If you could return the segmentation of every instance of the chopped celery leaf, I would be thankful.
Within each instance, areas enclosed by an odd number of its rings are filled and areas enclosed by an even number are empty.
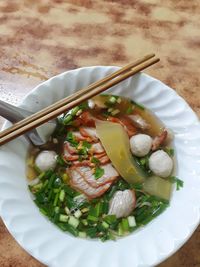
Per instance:
[[[96,179],[97,179],[101,178],[104,174],[104,172],[105,172],[103,168],[97,167],[96,166],[94,174],[95,178]]]
[[[177,191],[181,189],[179,188],[182,188],[184,184],[184,182],[178,178],[174,176],[171,176],[169,179],[169,180],[171,183],[175,183],[176,185],[176,189]]]

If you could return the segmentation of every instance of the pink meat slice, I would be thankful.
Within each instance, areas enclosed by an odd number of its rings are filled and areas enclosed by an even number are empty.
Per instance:
[[[85,136],[84,136],[78,131],[74,131],[73,134],[75,137],[77,141],[84,141],[91,142],[94,140],[89,137]]]
[[[77,152],[76,148],[71,145],[67,140],[65,143],[64,141],[64,150],[67,150],[68,153],[73,154],[77,154]]]
[[[95,178],[93,168],[88,167],[84,166],[77,168],[77,172],[78,170],[80,174],[81,173],[87,183],[91,186],[95,188],[97,188],[108,183],[111,183],[116,180],[119,175],[115,169],[111,164],[107,164],[100,167],[105,170],[103,176],[98,179]]]
[[[168,133],[166,129],[163,129],[161,133],[154,138],[152,145],[152,151],[154,151],[158,149],[165,141],[167,137]]]
[[[91,159],[86,159],[81,161],[77,160],[73,161],[73,165],[76,166],[84,166],[95,167],[95,164],[91,162]],[[104,153],[100,154],[93,155],[93,156],[98,159],[101,165],[104,165],[110,162],[110,160],[108,156]]]
[[[79,159],[79,155],[75,154],[71,155],[73,154],[70,154],[68,150],[66,145],[64,145],[64,151],[63,156],[64,160],[71,161],[75,161]]]
[[[104,148],[103,147],[100,142],[96,143],[91,143],[91,147],[88,152],[90,154],[101,154],[105,152]],[[74,147],[67,141],[64,144],[65,148],[67,149],[70,154],[77,154],[78,150]]]
[[[72,168],[68,169],[68,173],[71,179],[70,183],[72,187],[79,191],[83,193],[90,199],[96,198],[100,196],[106,192],[109,188],[111,185],[111,183],[107,183],[104,185],[97,188],[95,188],[89,185],[84,179],[82,175],[77,169],[76,167],[70,167]]]
[[[89,160],[81,160],[83,161],[75,160],[77,161],[73,161],[73,166],[80,166],[78,167],[83,166],[88,166],[93,167],[96,165]]]
[[[91,149],[89,151],[90,153],[95,154],[100,154],[105,152],[104,148],[103,147],[99,141],[98,143],[96,143],[92,144]]]
[[[98,139],[96,129],[92,127],[80,127],[80,132],[82,136],[92,139],[92,141],[97,142],[98,142]]]
[[[109,163],[110,161],[109,157],[105,154],[105,155],[99,158],[98,158],[101,164],[103,165]]]

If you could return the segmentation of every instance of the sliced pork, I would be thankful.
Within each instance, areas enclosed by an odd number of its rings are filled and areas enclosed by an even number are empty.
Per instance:
[[[109,116],[107,120],[109,121],[118,123],[122,125],[126,131],[129,137],[131,137],[137,133],[137,129],[136,128],[133,124],[133,123],[130,118],[129,118],[126,116],[125,116],[118,118]]]
[[[77,141],[84,141],[91,142],[94,141],[90,138],[86,136],[84,136],[78,131],[73,131],[73,135],[74,135]]]
[[[87,183],[91,185],[91,186],[96,188],[103,185],[107,183],[111,183],[116,180],[119,175],[115,169],[111,164],[107,164],[103,166],[100,167],[104,170],[104,174],[98,179],[96,179],[94,173],[94,169],[89,167],[82,167],[76,169],[82,174],[82,175]]]
[[[145,130],[150,128],[150,126],[139,114],[136,114],[132,115],[127,116],[131,119],[135,126],[143,130]]]
[[[98,142],[99,138],[98,140],[96,129],[93,127],[80,127],[80,132],[83,137],[89,138],[94,142]]]
[[[167,138],[168,133],[166,129],[162,129],[164,130],[160,133],[162,134],[160,134],[154,138],[152,145],[152,151],[154,151],[160,148],[160,146],[164,143]]]
[[[64,160],[69,161],[75,161],[79,159],[79,155],[77,154],[71,154],[68,149],[68,148],[65,144],[64,147],[64,151],[63,156]]]
[[[95,167],[95,164],[90,160],[92,160],[92,156],[90,159],[86,159],[81,161],[79,160],[74,160],[73,163],[74,166],[84,166]],[[95,159],[96,157],[99,161],[99,164],[102,165],[104,165],[110,162],[110,160],[108,156],[104,153],[103,154],[99,154],[95,155]]]
[[[105,155],[105,151],[103,147],[100,142],[96,143],[91,143],[91,148],[88,149],[88,154],[100,154],[104,153]],[[79,149],[83,148],[82,147],[82,144],[80,143],[78,147],[79,148],[77,148],[73,146],[72,146],[67,140],[64,144],[65,149],[71,154],[77,154]]]
[[[109,188],[111,185],[111,183],[107,183],[97,188],[95,188],[88,184],[85,180],[82,175],[77,169],[76,167],[71,167],[73,168],[68,169],[68,173],[71,179],[70,182],[71,186],[77,190],[83,193],[90,199],[96,198],[100,196],[106,192]]]

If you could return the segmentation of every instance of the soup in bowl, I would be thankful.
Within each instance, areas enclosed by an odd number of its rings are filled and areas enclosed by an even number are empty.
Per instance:
[[[45,147],[32,148],[23,136],[0,148],[0,214],[8,229],[20,245],[33,256],[48,266],[112,266],[131,266],[154,266],[176,251],[191,235],[199,223],[199,156],[197,147],[199,143],[199,123],[197,117],[184,100],[171,89],[159,81],[147,75],[140,73],[105,92],[108,96],[99,97],[63,115],[58,118],[58,127]],[[66,72],[54,77],[35,88],[24,100],[20,106],[32,112],[36,112],[115,71],[118,67],[108,67],[100,66],[79,69]],[[164,165],[162,171],[156,163],[163,156],[168,159],[169,169]],[[173,182],[177,183],[178,189],[182,184],[177,177],[184,181],[184,185],[179,191],[173,190]],[[87,125],[88,115],[94,117],[95,124]],[[78,126],[73,125],[74,121],[80,124],[80,116],[84,122]],[[152,149],[158,139],[159,148]],[[144,130],[139,127],[141,123],[148,127]],[[150,165],[151,155],[157,156],[151,160],[155,163]],[[78,141],[76,135],[84,139]],[[77,184],[77,177],[82,181]],[[87,187],[82,187],[85,182]]]
[[[173,136],[171,131],[165,127],[157,117],[146,108],[130,99],[115,95],[104,94],[95,97],[75,107],[57,119],[57,128],[50,138],[46,145],[39,148],[31,148],[27,160],[27,176],[29,180],[29,188],[34,197],[34,201],[45,216],[62,230],[80,237],[99,238],[104,241],[124,236],[145,225],[156,217],[168,207],[173,186],[176,181],[181,187],[183,182],[173,175],[174,165],[174,150],[172,146]]]

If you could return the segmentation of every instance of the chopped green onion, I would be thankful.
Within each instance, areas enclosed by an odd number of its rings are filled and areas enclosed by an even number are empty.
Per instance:
[[[73,216],[69,216],[69,220],[68,223],[75,228],[77,228],[79,224],[79,220]]]
[[[46,216],[47,216],[47,212],[43,209],[41,208],[39,209],[42,214]]]
[[[55,213],[53,219],[51,220],[55,223],[57,223],[59,220],[59,213]]]
[[[82,221],[81,221],[84,226],[87,226],[88,225],[88,221],[86,219],[82,219]]]
[[[63,214],[60,214],[59,219],[59,221],[63,222],[67,222],[68,220],[68,216]]]
[[[44,191],[48,184],[48,180],[46,180],[43,185],[42,190],[43,191]]]
[[[111,96],[108,101],[112,104],[115,104],[117,101],[117,97],[113,96]]]
[[[79,234],[78,234],[80,238],[86,238],[87,236],[86,232],[79,232]]]
[[[88,215],[87,219],[90,221],[97,222],[98,221],[98,217],[96,217],[92,215]]]
[[[109,209],[109,203],[106,201],[104,201],[102,205],[102,212],[103,214],[107,214]]]
[[[117,103],[120,104],[122,100],[119,96],[117,99]]]
[[[87,228],[86,232],[87,236],[91,237],[92,238],[96,237],[97,231],[98,230],[94,227],[90,227],[92,228]]]
[[[79,106],[77,106],[72,109],[70,114],[73,116],[75,116],[80,109]]]
[[[46,172],[42,172],[42,174],[41,172],[37,178],[41,180],[43,177],[44,179],[45,173]]]
[[[53,204],[54,207],[57,206],[58,201],[59,197],[59,193],[60,192],[56,193]]]
[[[54,193],[58,193],[60,191],[59,188],[54,188],[53,191]]]
[[[76,116],[79,116],[83,111],[84,110],[80,109],[79,110],[76,114]]]
[[[70,213],[70,211],[68,207],[66,206],[64,209],[67,215],[71,214]]]
[[[41,173],[41,170],[38,168],[40,167],[38,167],[35,165],[34,164],[34,169],[38,175],[39,174]]]
[[[96,216],[98,217],[102,214],[103,208],[103,202],[98,202],[95,207],[96,212]]]
[[[145,107],[144,106],[140,104],[135,102],[136,101],[131,100],[131,103],[134,104],[134,105],[142,110],[145,110]]]
[[[60,188],[60,187],[62,183],[62,181],[60,177],[57,177],[54,181],[53,186],[56,188]]]
[[[116,236],[114,232],[111,230],[109,231],[108,232],[109,239],[115,241],[116,240]]]
[[[52,188],[52,186],[54,182],[54,181],[56,178],[56,174],[52,174],[49,181],[48,188],[48,189]]]
[[[64,173],[62,176],[63,182],[65,182],[66,183],[69,179],[69,175],[68,177],[67,173]]]
[[[88,103],[88,101],[86,101],[84,102],[79,105],[79,109],[84,110],[88,109],[89,108]]]
[[[54,213],[59,213],[59,207],[57,205],[54,210],[56,212]]]
[[[79,233],[77,229],[73,227],[73,226],[66,223],[65,224],[61,223],[58,224],[58,225],[63,231],[67,231],[73,235],[74,236],[78,236],[78,232]]]
[[[122,225],[123,224],[119,223],[118,228],[118,234],[119,236],[123,236],[124,234],[123,227],[122,229]]]
[[[102,226],[106,229],[110,228],[109,227],[109,224],[107,222],[103,221],[102,224]]]
[[[123,231],[125,232],[129,231],[129,223],[127,218],[123,218],[121,222]]]
[[[82,216],[82,212],[80,210],[76,210],[74,214],[74,215],[77,219],[81,217]]]
[[[60,191],[59,198],[62,203],[63,202],[65,197],[65,191],[63,189]]]
[[[65,125],[66,125],[70,122],[72,121],[73,117],[71,114],[68,114],[68,116],[67,114],[65,118],[64,116],[63,123]]]
[[[128,216],[127,220],[128,219],[129,228],[130,227],[135,227],[136,225],[135,217],[133,216]]]
[[[114,224],[112,223],[116,222],[116,218],[117,220],[116,215],[108,215],[104,218],[104,222],[105,221],[109,224]]]
[[[74,197],[76,195],[76,191],[72,189],[72,188],[65,184],[63,187],[64,190],[66,194],[70,196],[70,197]]]
[[[80,212],[85,213],[89,211],[90,210],[86,207],[80,210],[82,211]]]
[[[109,108],[108,111],[109,112],[111,113],[113,110],[113,108]]]
[[[37,184],[32,186],[31,188],[35,190],[34,191],[40,190],[43,186],[43,183],[39,183]]]
[[[112,111],[111,114],[113,116],[118,115],[116,114],[120,113],[120,110],[118,109],[116,109]]]
[[[48,202],[50,202],[52,198],[54,193],[53,190],[54,189],[51,189],[47,192],[49,192],[48,197]]]
[[[77,205],[73,199],[70,198],[72,197],[66,197],[66,203],[67,207],[71,210],[78,207],[77,206]]]

